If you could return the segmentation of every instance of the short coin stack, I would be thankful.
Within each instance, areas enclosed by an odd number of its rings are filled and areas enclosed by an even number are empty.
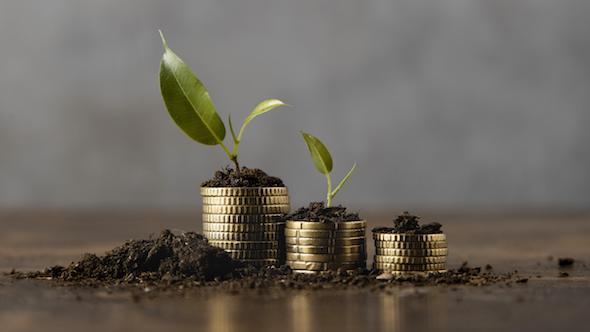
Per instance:
[[[297,221],[287,220],[285,227],[286,255],[286,263],[294,272],[305,273],[315,273],[330,270],[344,269],[349,270],[366,267],[366,258],[365,237],[366,221],[358,221],[323,222],[307,221]]]
[[[401,233],[390,233],[373,231],[373,237],[375,241],[376,253],[374,257],[374,269],[379,271],[395,274],[439,272],[446,270],[447,245],[445,234],[423,234]]]
[[[284,222],[278,222],[277,218],[290,210],[287,187],[202,187],[201,192],[203,203],[203,234],[208,239],[210,244],[225,249],[235,259],[258,266],[275,265],[281,263],[281,254],[284,250],[284,241],[283,234]]]

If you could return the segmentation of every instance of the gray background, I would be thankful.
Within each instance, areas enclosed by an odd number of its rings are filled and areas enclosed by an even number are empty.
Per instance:
[[[241,151],[242,163],[281,176],[290,188],[295,205],[324,198],[324,179],[313,167],[298,132],[301,128],[322,138],[332,151],[338,180],[356,160],[359,170],[336,200],[354,207],[402,209],[408,207],[449,208],[588,208],[590,204],[590,22],[590,2],[583,0],[402,0],[120,1],[0,1],[0,208],[184,208],[198,206],[198,184],[228,162],[221,150],[192,142],[176,128],[164,108],[159,95],[157,72],[162,49],[156,29],[163,28],[169,43],[206,84],[224,120],[229,112],[240,122],[260,100],[276,96],[295,107],[267,114],[249,126]]]

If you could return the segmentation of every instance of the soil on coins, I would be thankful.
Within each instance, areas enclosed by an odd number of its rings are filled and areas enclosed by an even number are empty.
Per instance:
[[[378,227],[373,229],[373,232],[378,233],[395,233],[418,234],[437,234],[442,233],[442,225],[436,222],[420,225],[419,222],[421,217],[413,215],[406,211],[401,215],[400,215],[393,220],[394,226],[392,227]]]
[[[284,184],[280,178],[267,175],[265,172],[259,169],[253,168],[242,167],[239,174],[232,168],[226,167],[216,172],[213,178],[201,184],[202,187],[284,187]]]
[[[280,219],[286,220],[305,221],[311,221],[325,223],[329,223],[349,221],[357,221],[361,220],[358,213],[352,213],[347,211],[347,208],[340,205],[331,207],[326,207],[324,202],[311,202],[308,207],[302,207],[290,214],[284,216]]]

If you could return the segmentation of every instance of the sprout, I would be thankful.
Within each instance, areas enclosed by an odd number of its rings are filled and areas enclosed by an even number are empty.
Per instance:
[[[228,118],[229,126],[234,145],[231,151],[223,142],[226,135],[226,127],[217,112],[208,92],[202,82],[197,78],[188,65],[169,48],[162,32],[159,30],[164,49],[160,67],[160,87],[162,96],[169,114],[181,130],[191,138],[200,143],[207,145],[219,145],[235,165],[238,175],[240,171],[240,166],[238,162],[238,147],[242,140],[246,126],[256,117],[278,107],[288,105],[277,99],[271,99],[265,100],[258,104],[246,118],[237,135],[234,130],[231,119],[231,114]]]
[[[331,207],[332,200],[338,192],[347,181],[356,168],[356,162],[340,182],[336,188],[332,190],[332,180],[330,174],[332,170],[333,164],[331,156],[325,145],[316,137],[307,133],[301,132],[302,135],[306,143],[315,166],[318,171],[326,176],[327,182],[327,193],[326,197],[327,203],[327,207]]]

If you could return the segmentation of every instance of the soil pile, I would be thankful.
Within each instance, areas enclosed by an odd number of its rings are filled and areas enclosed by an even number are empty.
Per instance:
[[[333,207],[325,207],[324,202],[311,202],[308,207],[304,207],[300,208],[293,213],[285,216],[281,219],[287,220],[304,221],[312,221],[326,223],[349,221],[359,221],[360,220],[358,213],[348,213],[346,208],[340,205]]]
[[[259,169],[252,169],[244,167],[241,167],[239,176],[236,171],[229,167],[223,169],[216,172],[213,178],[201,184],[202,187],[284,187],[283,181],[279,178],[267,175],[265,172]]]
[[[222,249],[209,245],[206,239],[201,235],[193,232],[189,232],[176,235],[168,230],[163,230],[158,237],[154,237],[147,240],[131,240],[101,256],[86,254],[79,262],[75,262],[66,267],[56,266],[49,268],[44,271],[27,274],[23,277],[47,277],[68,282],[93,283],[116,283],[120,282],[137,283],[182,280],[192,280],[205,281],[220,278],[230,278],[232,274],[239,265]]]
[[[397,217],[393,221],[395,226],[391,227],[378,227],[373,229],[373,232],[384,233],[396,233],[419,234],[435,234],[442,233],[442,224],[434,222],[432,223],[420,225],[419,222],[420,217],[413,215],[406,211],[401,215]]]

